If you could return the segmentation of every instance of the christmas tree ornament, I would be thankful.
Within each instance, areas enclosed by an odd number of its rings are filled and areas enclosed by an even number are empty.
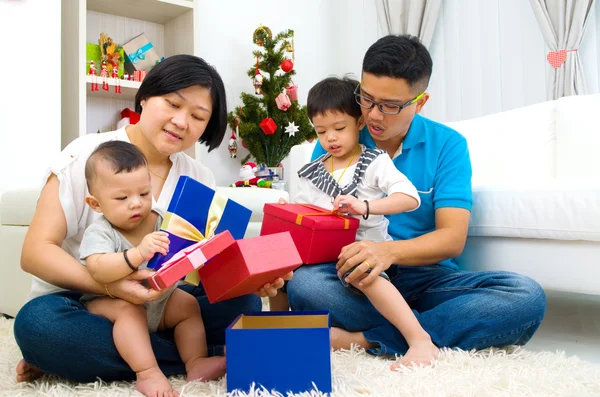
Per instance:
[[[261,95],[262,93],[261,87],[262,87],[263,82],[264,78],[261,74],[259,68],[259,59],[257,55],[257,57],[253,85],[255,88],[255,95]]]
[[[295,136],[295,133],[299,131],[299,127],[295,125],[295,123],[291,121],[285,129],[285,132],[289,134],[291,136]]]
[[[102,88],[103,90],[108,91],[109,89],[108,80],[107,82],[108,76],[107,66],[105,61],[102,61],[101,72],[100,77],[101,75],[102,81]]]
[[[115,93],[116,93],[120,94],[121,92],[120,80],[118,76],[118,70],[117,68],[113,68],[112,71],[112,76],[114,83],[115,89]]]
[[[291,101],[296,101],[298,100],[297,85],[294,84],[292,80],[292,85],[286,88],[286,92],[289,97]]]
[[[229,154],[232,159],[237,157],[237,144],[236,137],[233,130],[232,129],[232,134],[229,140],[228,147]]]
[[[267,135],[273,135],[277,128],[277,126],[272,118],[266,118],[264,119],[263,119],[259,125],[259,126],[266,136]]]
[[[90,61],[89,72],[88,74],[92,76],[92,80],[90,89],[92,90],[90,91],[98,91],[97,75],[97,71],[93,61],[94,60]]]
[[[283,111],[287,111],[291,105],[291,102],[289,96],[285,93],[285,89],[284,92],[280,93],[277,97],[275,101],[278,108],[279,109]]]
[[[263,93],[262,92],[261,88],[263,83],[264,77],[261,75],[259,70],[257,68],[254,79],[255,95],[260,95]]]
[[[253,35],[253,41],[256,45],[261,46],[269,45],[272,39],[272,34],[271,29],[261,24],[254,32]]]
[[[294,66],[292,61],[288,59],[285,59],[281,64],[281,68],[284,72],[288,73],[289,72],[293,69],[293,65]]]

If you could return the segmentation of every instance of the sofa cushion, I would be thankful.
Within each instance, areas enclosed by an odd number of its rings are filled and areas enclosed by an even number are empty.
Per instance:
[[[2,225],[19,226],[29,226],[34,214],[41,189],[35,188],[30,189],[20,189],[8,191],[3,194],[0,199],[0,220]]]
[[[557,174],[560,179],[577,179],[586,181],[590,179],[600,180],[600,131],[600,94],[594,95],[572,96],[560,98],[557,102],[556,115],[558,145],[557,150]]]
[[[600,183],[592,184],[581,184],[576,181],[544,181],[474,186],[474,201],[469,232],[470,236],[490,236],[571,240],[600,241]]]
[[[514,179],[551,178],[555,176],[555,155],[556,147],[555,124],[555,112],[556,100],[538,104],[499,113],[459,122],[445,123],[450,127],[458,131],[467,139],[473,170],[473,182],[477,184],[504,183]]]

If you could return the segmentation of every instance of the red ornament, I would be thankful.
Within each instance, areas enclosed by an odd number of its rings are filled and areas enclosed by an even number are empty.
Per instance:
[[[243,148],[247,149],[247,148],[246,144],[244,140],[241,141],[242,145]]]
[[[292,83],[292,85],[286,88],[286,92],[288,95],[291,101],[296,101],[298,100],[297,85],[296,85]]]
[[[293,65],[294,66],[292,61],[288,59],[285,59],[281,64],[281,68],[284,72],[288,73],[289,72],[293,69]]]
[[[277,126],[272,118],[264,118],[259,125],[260,129],[261,128],[265,135],[269,135],[274,134],[274,133],[277,128]]]

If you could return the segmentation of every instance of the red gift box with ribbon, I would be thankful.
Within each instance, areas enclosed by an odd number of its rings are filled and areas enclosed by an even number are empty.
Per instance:
[[[169,288],[181,279],[192,272],[201,268],[208,261],[219,254],[234,243],[234,239],[229,231],[224,231],[208,239],[199,242],[183,249],[176,254],[168,261],[163,264],[161,268],[148,279],[150,286],[156,290],[160,290]]]
[[[265,135],[269,135],[274,134],[274,133],[277,128],[277,126],[272,118],[264,118],[259,125],[260,129],[261,128]]]
[[[267,235],[282,232],[289,231],[301,257],[304,264],[315,264],[331,262],[337,262],[341,249],[356,240],[356,232],[359,226],[359,219],[341,215],[318,206],[307,204],[264,204],[264,214],[261,231],[261,235]]]
[[[204,266],[197,270],[209,301],[213,303],[257,292],[264,285],[284,276],[302,265],[302,260],[292,238],[289,233],[277,233],[266,236],[260,236],[235,241],[211,260]]]

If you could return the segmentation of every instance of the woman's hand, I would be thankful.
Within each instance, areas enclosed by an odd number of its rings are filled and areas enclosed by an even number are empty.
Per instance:
[[[263,297],[275,297],[277,294],[279,289],[283,287],[285,280],[291,280],[293,276],[293,272],[289,272],[289,273],[282,277],[277,279],[270,283],[265,284],[259,291],[255,293],[257,295],[262,298]]]
[[[360,280],[359,285],[368,285],[379,276],[380,273],[388,269],[393,263],[389,242],[358,241],[346,246],[341,250],[336,267],[338,270],[338,276],[341,277],[353,268],[356,267],[352,272],[344,281],[351,283],[356,280]],[[366,274],[370,268],[370,273]]]
[[[140,269],[124,278],[108,284],[106,286],[111,295],[137,305],[156,300],[157,300],[170,290],[166,289],[159,291],[147,288],[141,282],[152,276],[154,272],[148,269]]]

